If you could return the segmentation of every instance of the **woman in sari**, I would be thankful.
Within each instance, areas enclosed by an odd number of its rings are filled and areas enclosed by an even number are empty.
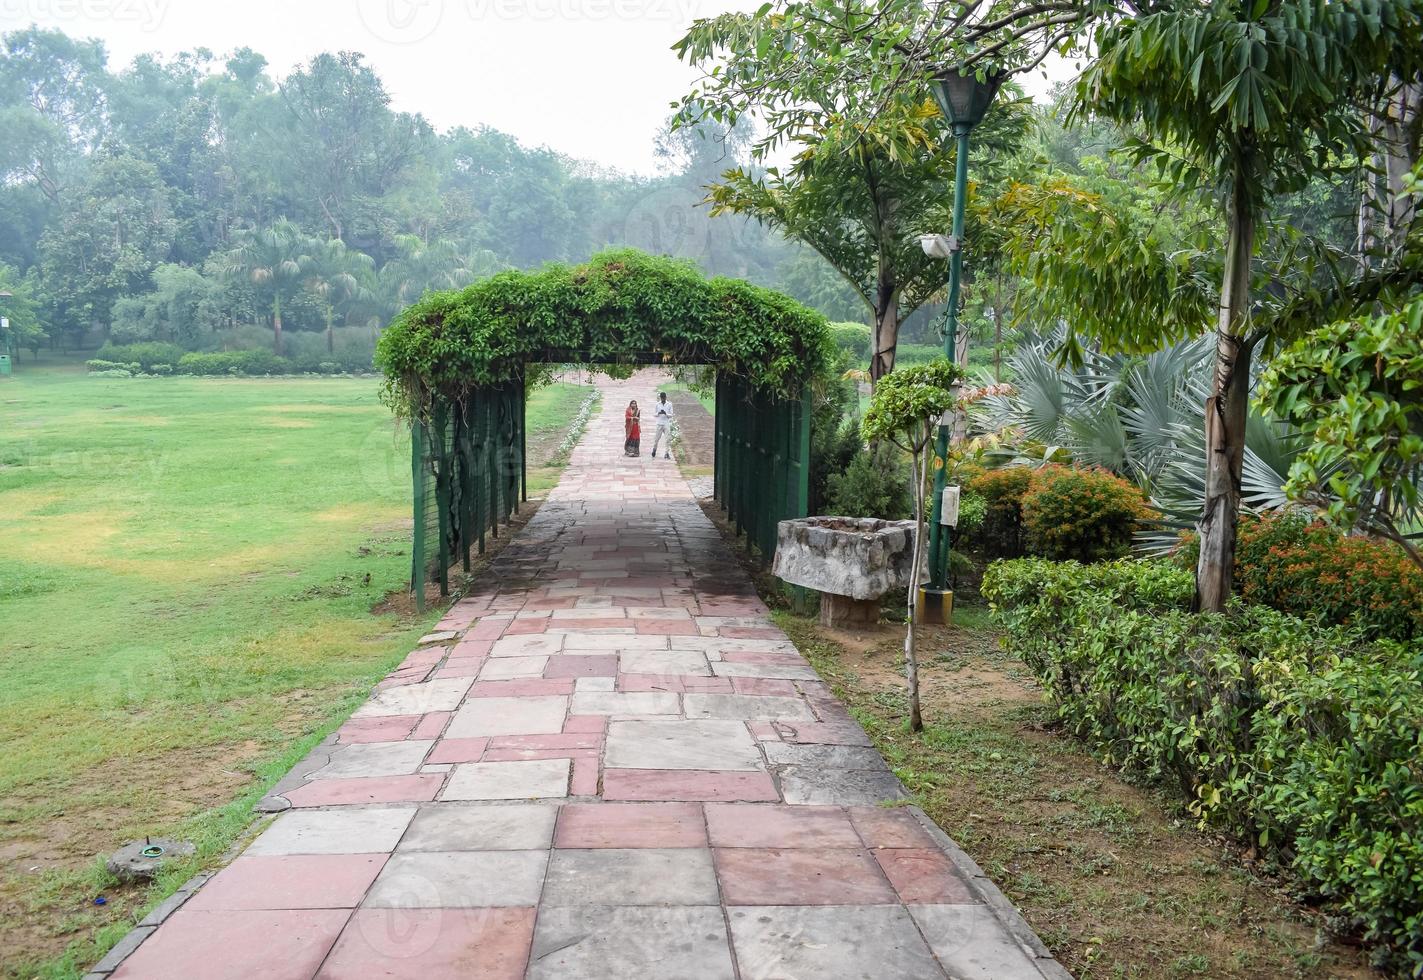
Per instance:
[[[640,415],[637,402],[632,399],[625,413],[625,455],[631,457],[640,456]]]

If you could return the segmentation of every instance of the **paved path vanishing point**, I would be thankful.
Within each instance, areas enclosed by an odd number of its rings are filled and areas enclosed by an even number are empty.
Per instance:
[[[308,980],[312,978],[640,978],[829,980],[833,978],[1059,978],[1068,976],[976,866],[914,807],[882,805],[905,794],[861,729],[770,618],[718,532],[701,511],[673,462],[622,456],[622,413],[630,396],[650,405],[659,375],[647,371],[627,382],[602,381],[603,403],[557,488],[481,579],[482,589],[462,600],[343,727],[274,790],[273,808],[288,807],[224,871],[166,904],[101,966],[117,980]]]

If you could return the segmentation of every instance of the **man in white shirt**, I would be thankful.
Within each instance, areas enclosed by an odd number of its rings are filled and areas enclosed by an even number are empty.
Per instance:
[[[652,458],[656,458],[658,445],[665,436],[667,441],[664,458],[670,460],[670,448],[671,444],[670,427],[673,416],[673,405],[668,401],[666,393],[661,392],[654,406],[654,411],[656,426],[654,441],[651,453]]]

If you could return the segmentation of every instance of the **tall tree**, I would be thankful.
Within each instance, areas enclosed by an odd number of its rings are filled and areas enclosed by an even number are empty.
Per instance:
[[[943,287],[943,263],[923,255],[919,235],[947,230],[953,193],[954,155],[946,124],[920,79],[885,95],[878,91],[880,80],[843,75],[838,60],[804,43],[805,36],[764,10],[760,15],[726,15],[699,23],[676,46],[681,56],[703,70],[703,77],[681,103],[680,124],[699,124],[708,119],[736,123],[751,115],[765,121],[770,133],[752,146],[753,155],[762,160],[781,148],[797,152],[790,168],[730,168],[710,190],[713,212],[748,215],[815,249],[855,290],[867,307],[873,338],[870,373],[875,382],[893,369],[901,322]],[[1004,100],[976,132],[986,164],[1022,140],[1027,126],[1022,104]],[[857,2],[821,4],[825,18],[849,15]]]
[[[1184,2],[1110,24],[1097,34],[1098,56],[1078,83],[1079,108],[1143,130],[1149,141],[1140,152],[1161,159],[1182,185],[1216,193],[1224,208],[1226,227],[1216,326],[1217,349],[1213,384],[1206,411],[1207,463],[1205,503],[1199,526],[1201,543],[1197,575],[1197,606],[1206,611],[1222,611],[1230,595],[1253,353],[1268,334],[1252,321],[1252,262],[1261,225],[1275,197],[1301,188],[1312,173],[1329,169],[1332,159],[1363,156],[1369,149],[1368,133],[1354,106],[1389,73],[1396,57],[1418,57],[1398,45],[1419,43],[1419,12],[1412,0],[1369,5],[1321,5],[1309,0],[1235,0],[1203,6]],[[1126,316],[1108,339],[1127,349],[1159,346],[1162,327]]]
[[[374,263],[370,256],[349,248],[337,238],[314,244],[305,282],[306,289],[319,298],[325,311],[327,351],[334,352],[334,321],[338,307],[348,312],[355,305],[369,298],[369,293],[364,283],[374,269]]]
[[[313,263],[312,253],[319,244],[305,235],[295,223],[282,219],[269,226],[246,233],[236,247],[224,255],[220,266],[229,277],[250,283],[266,305],[271,317],[275,353],[282,354],[282,306],[303,288],[305,278]]]

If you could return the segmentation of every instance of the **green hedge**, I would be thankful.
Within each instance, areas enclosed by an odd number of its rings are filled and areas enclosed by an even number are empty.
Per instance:
[[[1377,947],[1377,962],[1398,973],[1423,973],[1423,648],[1367,639],[1351,629],[1319,626],[1263,606],[1234,606],[1229,616],[1190,614],[1191,573],[1163,562],[1126,561],[1097,565],[1024,560],[993,563],[981,586],[1011,647],[1033,669],[1068,730],[1091,743],[1109,762],[1177,787],[1201,821],[1249,840],[1282,865],[1291,867],[1310,891],[1336,903],[1340,915]]]
[[[137,365],[142,372],[151,372],[155,365],[175,366],[185,354],[184,348],[174,344],[159,342],[141,342],[121,345],[106,344],[95,353],[95,361],[117,363],[124,367],[132,369],[132,365]],[[90,370],[105,370],[100,368]]]

